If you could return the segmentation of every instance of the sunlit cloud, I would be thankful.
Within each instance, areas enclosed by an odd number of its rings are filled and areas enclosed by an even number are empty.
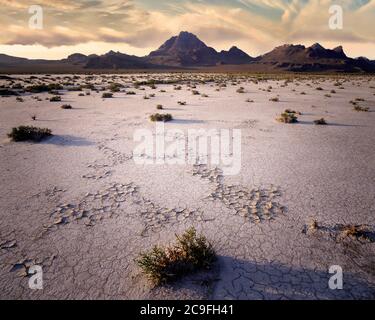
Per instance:
[[[344,0],[340,1],[324,0],[250,0],[176,1],[168,0],[160,2],[147,0],[83,0],[79,1],[67,0],[39,0],[38,4],[44,9],[44,30],[33,30],[28,27],[29,14],[27,9],[34,2],[25,0],[0,0],[1,9],[0,16],[0,26],[2,30],[0,37],[0,53],[25,56],[31,52],[35,54],[35,48],[42,48],[39,58],[62,58],[83,48],[89,48],[88,43],[102,43],[101,48],[92,47],[92,53],[97,53],[104,48],[126,48],[128,54],[145,55],[157,47],[169,37],[183,30],[193,32],[209,45],[218,50],[226,49],[235,44],[254,57],[284,43],[298,43],[308,45],[315,42],[320,42],[326,46],[343,45],[348,53],[353,56],[364,55],[375,58],[375,37],[373,31],[375,27],[375,0]],[[329,7],[334,3],[341,4],[344,9],[344,30],[332,30],[328,29]]]

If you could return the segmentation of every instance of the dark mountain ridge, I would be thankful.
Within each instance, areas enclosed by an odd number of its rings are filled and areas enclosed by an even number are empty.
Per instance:
[[[201,70],[207,67],[212,68],[224,66],[227,70],[231,68],[251,72],[333,72],[366,73],[375,73],[375,62],[363,57],[354,59],[347,56],[341,46],[328,50],[318,43],[309,47],[289,44],[280,46],[261,56],[254,58],[235,46],[231,47],[228,51],[223,50],[219,52],[208,46],[194,34],[184,31],[178,35],[170,38],[156,50],[151,52],[148,56],[140,57],[112,51],[102,55],[86,55],[78,53],[73,54],[62,60],[36,60],[14,57],[0,53],[0,73],[45,72],[62,72],[66,70],[73,70],[78,73],[93,70],[103,71],[118,70],[130,70],[197,69]]]

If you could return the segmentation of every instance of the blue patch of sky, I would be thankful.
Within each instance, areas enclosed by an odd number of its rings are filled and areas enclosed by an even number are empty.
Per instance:
[[[352,0],[351,4],[349,5],[349,9],[354,10],[356,10],[365,5],[369,3],[372,0]]]

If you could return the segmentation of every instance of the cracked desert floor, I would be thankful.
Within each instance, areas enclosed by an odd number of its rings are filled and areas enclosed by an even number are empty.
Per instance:
[[[0,299],[375,299],[375,78],[360,76],[269,76],[210,74],[175,74],[73,75],[13,76],[0,80],[2,88],[23,88],[40,83],[62,85],[60,102],[50,102],[51,93],[22,93],[18,96],[0,97]],[[232,176],[223,175],[220,166],[188,165],[138,165],[133,160],[134,132],[138,129],[155,130],[155,124],[149,121],[149,116],[157,112],[171,114],[175,120],[165,123],[165,129],[241,129],[242,137],[241,172]],[[153,288],[134,261],[138,254],[158,245],[167,245],[192,225],[212,243],[219,258],[212,270],[191,275],[170,285]],[[39,143],[13,142],[6,136],[12,129],[20,124],[52,129],[53,137]],[[28,270],[33,264],[43,267],[43,290],[30,290]],[[343,271],[343,290],[329,289],[329,267],[339,265]],[[298,123],[286,124],[275,120],[286,108],[299,112]],[[117,83],[113,98],[103,99],[102,95],[112,83]],[[313,121],[324,117],[328,125],[315,125]],[[354,105],[369,108],[368,112],[354,111]],[[365,231],[351,233],[348,225]],[[72,110],[61,109],[62,104],[72,105]],[[155,108],[160,104],[165,108],[160,111]]]

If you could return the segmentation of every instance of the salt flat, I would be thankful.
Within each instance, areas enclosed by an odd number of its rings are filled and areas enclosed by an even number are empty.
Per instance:
[[[23,93],[21,102],[14,97],[0,97],[0,298],[7,299],[250,299],[375,299],[375,250],[373,238],[375,209],[375,78],[356,76],[279,76],[263,78],[259,76],[212,74],[135,74],[131,75],[57,76],[13,76],[14,80],[0,80],[6,88],[19,82],[23,87],[40,82],[64,84],[61,102],[49,102],[50,93]],[[132,135],[138,129],[155,130],[155,124],[148,120],[158,104],[163,105],[162,113],[171,113],[174,120],[165,124],[165,129],[241,129],[242,136],[241,171],[236,175],[223,177],[220,167],[185,165],[139,165],[134,162],[133,151],[136,145]],[[213,270],[192,275],[168,286],[152,288],[134,261],[140,252],[150,249],[156,244],[165,245],[190,226],[194,226],[211,241],[219,258]],[[54,136],[40,143],[13,143],[6,137],[12,128],[20,125],[31,125],[51,129]],[[44,290],[29,290],[26,271],[34,263],[43,266]],[[344,290],[330,290],[328,269],[334,265],[342,266],[344,274]],[[369,231],[367,239],[343,235],[337,230],[339,225],[364,225]],[[297,124],[278,123],[275,119],[287,108],[300,112]],[[102,94],[112,82],[121,83],[121,89],[109,99],[103,99]],[[257,198],[258,202],[253,215],[245,214],[243,208]],[[350,102],[357,99],[360,106],[369,107],[370,112],[355,112]],[[90,83],[95,90],[70,91],[66,89]],[[327,126],[314,126],[313,121],[325,117]],[[317,230],[308,230],[313,219],[318,225]],[[74,109],[62,110],[61,104],[70,104]],[[157,79],[155,87],[150,87],[150,79]],[[137,80],[148,83],[133,86]],[[161,84],[162,78],[171,82]],[[237,92],[242,86],[244,93]]]

